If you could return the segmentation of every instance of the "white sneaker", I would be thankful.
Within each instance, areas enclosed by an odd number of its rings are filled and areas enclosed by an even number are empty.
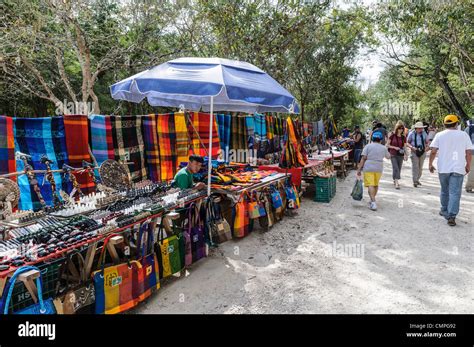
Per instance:
[[[377,207],[376,202],[370,202],[369,207],[371,210],[376,211],[377,209]]]

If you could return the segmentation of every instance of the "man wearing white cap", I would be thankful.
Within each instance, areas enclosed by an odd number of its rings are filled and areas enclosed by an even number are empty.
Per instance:
[[[470,173],[469,171],[467,183],[465,188],[467,193],[473,193],[474,191],[474,161],[472,160],[471,159]],[[465,131],[469,136],[473,145],[474,145],[474,118],[468,121],[467,122],[467,126],[465,130]],[[472,155],[474,155],[474,148],[472,151]]]
[[[439,179],[441,187],[440,197],[441,209],[439,214],[446,218],[449,226],[456,226],[455,218],[459,212],[460,201],[464,176],[470,172],[473,146],[469,137],[466,133],[457,129],[459,118],[455,115],[447,115],[444,119],[445,130],[435,135],[434,139],[430,145],[432,150],[429,160],[429,169],[432,174],[435,170],[433,162],[438,153],[437,167]]]
[[[429,149],[428,142],[428,136],[425,131],[425,127],[423,123],[419,121],[414,124],[414,130],[410,132],[407,138],[407,145],[411,150],[412,174],[413,184],[415,188],[421,185],[420,180],[422,175],[423,165],[426,157],[426,153]]]

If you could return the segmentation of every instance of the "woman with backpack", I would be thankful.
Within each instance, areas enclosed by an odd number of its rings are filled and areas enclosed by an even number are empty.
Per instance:
[[[392,134],[390,134],[389,138],[386,145],[389,151],[391,159],[392,167],[392,176],[394,183],[395,189],[400,189],[399,181],[401,178],[401,172],[403,161],[408,159],[406,151],[406,146],[405,129],[404,125],[402,121],[398,121],[395,126]]]

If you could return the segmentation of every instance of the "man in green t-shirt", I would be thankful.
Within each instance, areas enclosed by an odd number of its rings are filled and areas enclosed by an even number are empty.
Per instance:
[[[194,184],[193,179],[193,174],[198,173],[201,169],[204,160],[201,156],[197,155],[190,155],[188,165],[177,172],[174,178],[174,185],[179,188],[185,190],[183,189],[194,188],[200,190],[205,188],[207,186],[203,182],[199,182],[196,184]]]

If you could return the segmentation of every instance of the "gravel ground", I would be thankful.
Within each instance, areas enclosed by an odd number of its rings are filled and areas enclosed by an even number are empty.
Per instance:
[[[161,290],[136,309],[135,313],[368,313],[474,313],[474,275],[473,270],[474,194],[463,193],[457,227],[449,227],[439,214],[439,186],[437,175],[428,173],[426,160],[421,189],[412,187],[410,162],[406,162],[402,172],[401,191],[393,188],[390,163],[386,161],[378,198],[378,211],[370,211],[367,207],[368,196],[365,191],[363,202],[354,202],[349,195],[354,181],[354,170],[345,181],[338,180],[336,197],[329,204],[312,202],[311,197],[304,198],[296,216],[286,218],[267,232],[255,231],[244,239],[226,242],[212,251],[210,256],[193,265],[182,278],[173,278],[162,286]]]

